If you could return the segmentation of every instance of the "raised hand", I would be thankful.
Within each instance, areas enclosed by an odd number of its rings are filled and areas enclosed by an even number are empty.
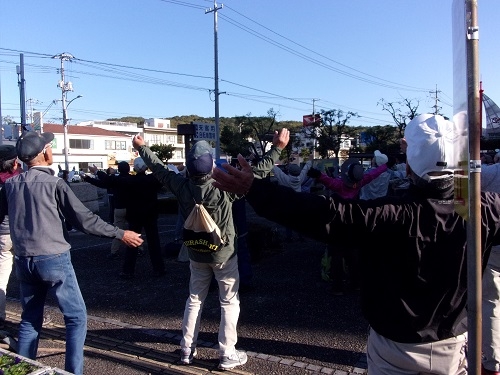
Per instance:
[[[253,171],[251,166],[240,153],[238,159],[241,169],[236,168],[227,163],[221,164],[225,171],[219,168],[215,168],[213,171],[212,178],[215,179],[213,186],[222,190],[242,195],[246,194],[250,190],[254,177]]]
[[[279,132],[277,131],[276,130],[273,139],[273,145],[276,147],[283,149],[286,147],[289,141],[290,133],[288,129],[287,128],[282,128]]]
[[[132,143],[133,147],[138,151],[141,146],[145,145],[145,141],[144,140],[140,135],[137,135],[133,137]]]

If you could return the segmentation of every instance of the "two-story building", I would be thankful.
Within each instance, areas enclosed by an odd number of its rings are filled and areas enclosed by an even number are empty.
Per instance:
[[[116,164],[121,161],[126,161],[132,164],[135,157],[132,151],[132,146],[131,137],[124,134],[95,127],[69,125],[67,129],[68,145],[68,164],[69,170],[75,169],[78,172],[81,168],[84,172],[88,172],[88,167],[95,164],[98,168],[103,169]],[[65,170],[64,133],[63,125],[53,124],[44,124],[43,128],[43,132],[50,132],[54,133],[54,139],[52,143],[53,163],[52,168],[58,173],[58,166]]]
[[[169,162],[173,164],[183,164],[185,161],[185,151],[184,136],[177,134],[177,128],[171,126],[169,119],[163,119],[152,118],[145,120],[144,124],[140,125],[136,123],[117,121],[106,121],[96,120],[81,122],[76,125],[80,127],[88,127],[99,128],[123,134],[131,139],[134,135],[138,134],[142,136],[148,146],[163,144],[164,145],[174,145],[174,151],[172,157]],[[137,156],[130,142],[128,150],[132,155],[132,159]],[[122,160],[110,158],[109,164],[114,165],[116,160],[120,161]]]

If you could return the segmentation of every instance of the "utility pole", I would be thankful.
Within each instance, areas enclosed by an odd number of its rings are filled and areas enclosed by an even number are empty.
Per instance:
[[[217,5],[216,0],[214,0],[214,7],[209,9],[205,11],[205,14],[212,12],[214,13],[214,62],[215,70],[214,74],[215,86],[215,119],[216,141],[216,145],[215,149],[216,155],[215,155],[217,162],[220,158],[220,132],[219,109],[219,95],[220,95],[218,86],[219,82],[218,73],[218,46],[217,23],[217,10],[224,8],[222,3],[219,8]]]
[[[18,77],[18,83],[20,94],[20,112],[22,132],[23,134],[26,130],[26,122],[25,89],[24,66],[24,55],[20,53],[20,65],[16,66],[16,69]],[[13,133],[13,138],[16,139],[19,137],[19,130],[16,123],[14,134]]]
[[[29,114],[30,124],[33,131],[34,129],[34,121],[33,104],[41,104],[39,103],[41,102],[36,99],[30,98],[25,101],[29,103],[30,111],[30,116]]]
[[[61,79],[57,86],[61,88],[62,98],[62,104],[63,124],[64,146],[63,154],[64,152],[65,170],[69,171],[68,152],[69,144],[68,140],[67,117],[67,103],[66,105],[67,93],[69,91],[73,91],[72,82],[65,82],[64,61],[70,61],[74,58],[71,54],[67,53],[63,53],[52,57],[55,58],[60,59],[61,63],[60,73],[61,75]]]
[[[316,129],[313,125],[314,136],[313,147],[313,159],[317,158],[316,157],[316,148],[317,134]],[[314,125],[315,123],[315,102],[321,100],[313,98],[312,101],[313,105],[313,109],[312,113],[314,121]]]
[[[435,102],[434,106],[431,107],[434,108],[434,113],[435,115],[439,114],[439,110],[443,108],[439,106],[438,105],[439,100],[438,96],[438,93],[442,92],[441,91],[437,89],[437,83],[436,86],[436,90],[434,91],[430,91],[428,92],[435,95],[434,98]]]
[[[317,99],[313,98],[312,101],[313,105],[313,109],[312,113],[314,117],[315,114],[315,102],[320,100],[321,99]]]

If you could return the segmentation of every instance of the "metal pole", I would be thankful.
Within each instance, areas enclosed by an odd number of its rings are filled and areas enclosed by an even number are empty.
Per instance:
[[[69,171],[68,150],[69,144],[68,139],[67,118],[67,112],[66,97],[66,93],[63,89],[62,96],[63,118],[63,125],[64,147],[64,156],[65,170]]]
[[[20,65],[17,72],[18,74],[18,83],[20,91],[20,110],[22,133],[26,130],[26,120],[25,89],[24,66],[24,55],[20,53]],[[18,136],[18,129],[16,125],[16,131],[15,138],[19,137]]]
[[[316,157],[316,147],[317,141],[316,134],[316,129],[313,125],[314,136],[313,147],[313,159],[317,158]],[[312,111],[313,119],[314,120],[315,120],[315,100],[316,101],[321,100],[319,99],[314,99],[314,98],[312,99],[313,105],[313,113]],[[315,125],[315,121],[314,121],[314,123]]]
[[[469,143],[469,219],[467,225],[467,245],[468,283],[468,301],[467,305],[468,315],[468,370],[470,374],[481,375],[482,314],[482,284],[481,280],[482,272],[481,220],[480,181],[481,166],[480,157],[481,111],[479,77],[479,60],[477,10],[477,0],[466,0],[466,12],[468,21],[467,28],[467,79]]]
[[[217,5],[216,0],[214,0],[214,5],[213,9],[208,9],[205,13],[214,12],[214,69],[215,91],[215,121],[216,139],[215,154],[216,160],[220,160],[220,131],[219,108],[219,95],[220,95],[218,86],[219,82],[218,73],[218,46],[217,23],[217,10],[224,8],[222,3],[219,8]]]
[[[65,165],[65,169],[69,171],[68,152],[69,148],[68,131],[68,124],[67,109],[70,104],[75,100],[82,97],[83,96],[79,95],[68,102],[66,103],[65,99],[65,95],[63,95],[63,119],[64,141],[64,149]]]
[[[67,107],[66,100],[68,91],[73,91],[72,86],[70,82],[66,83],[65,81],[64,68],[64,60],[70,60],[74,57],[70,54],[66,53],[63,53],[52,57],[61,59],[61,80],[58,85],[61,89],[62,95],[62,103],[63,125],[64,147],[63,153],[64,153],[65,170],[69,170],[68,153],[69,143],[68,145],[67,112]]]

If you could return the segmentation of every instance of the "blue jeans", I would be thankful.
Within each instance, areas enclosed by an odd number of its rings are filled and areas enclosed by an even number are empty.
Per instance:
[[[19,328],[18,349],[18,354],[31,359],[36,359],[40,334],[42,327],[45,301],[48,293],[55,298],[64,317],[66,329],[66,345],[65,370],[75,374],[83,374],[84,354],[84,346],[87,330],[87,315],[86,308],[71,261],[70,251],[59,254],[28,257],[15,256],[15,264],[16,276],[20,283],[21,302],[23,311]]]

